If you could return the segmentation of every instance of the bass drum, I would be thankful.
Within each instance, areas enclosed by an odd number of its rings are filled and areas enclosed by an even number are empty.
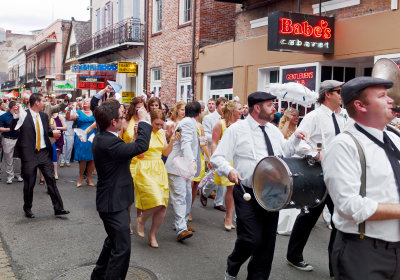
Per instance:
[[[269,211],[278,211],[282,209],[287,209],[292,208],[303,209],[307,212],[307,208],[312,208],[317,206],[323,202],[327,195],[327,190],[323,178],[322,168],[319,162],[309,158],[281,158],[272,156],[264,158],[257,164],[253,174],[253,191],[256,199],[260,206]]]

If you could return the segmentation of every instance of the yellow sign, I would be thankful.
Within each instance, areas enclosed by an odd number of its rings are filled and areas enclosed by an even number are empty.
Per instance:
[[[126,103],[130,104],[132,99],[135,97],[135,92],[122,92],[122,103]]]
[[[137,63],[133,62],[118,62],[118,73],[137,73]]]

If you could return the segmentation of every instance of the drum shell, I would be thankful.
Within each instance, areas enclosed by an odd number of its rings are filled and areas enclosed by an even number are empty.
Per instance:
[[[323,178],[322,168],[319,162],[309,158],[303,158],[295,157],[289,158],[267,157],[259,161],[256,167],[253,176],[253,191],[256,199],[260,206],[269,211],[278,211],[282,209],[297,208],[312,208],[317,206],[323,202],[326,197],[327,193],[326,187]]]
[[[316,161],[311,165],[306,158],[284,158],[282,159],[288,167],[291,173],[292,183],[292,194],[289,202],[283,207],[284,209],[295,208],[299,209],[304,207],[313,208],[321,204],[325,199],[327,195],[327,191],[323,176],[322,168],[320,162]]]

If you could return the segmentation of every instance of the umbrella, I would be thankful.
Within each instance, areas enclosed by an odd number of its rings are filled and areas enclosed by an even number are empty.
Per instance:
[[[300,83],[290,82],[285,84],[273,83],[269,84],[267,90],[272,94],[277,96],[277,98],[287,102],[296,103],[301,105],[307,107],[315,103],[318,98],[318,94],[314,91],[312,91]]]

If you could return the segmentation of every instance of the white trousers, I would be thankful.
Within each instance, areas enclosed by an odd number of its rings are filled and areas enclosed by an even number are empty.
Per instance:
[[[64,135],[64,141],[63,152],[60,156],[60,163],[70,163],[70,160],[73,147],[74,143],[74,135],[70,136],[68,135]]]
[[[3,151],[3,162],[6,173],[7,179],[9,180],[13,179],[15,175],[20,175],[21,166],[20,159],[16,158],[13,157],[15,145],[16,145],[17,139],[11,139],[3,137],[2,141]]]
[[[182,231],[187,230],[187,223],[189,215],[191,209],[192,195],[191,180],[185,181],[182,177],[170,174],[168,174],[168,178],[170,191],[170,199],[172,200],[173,208],[175,214],[174,221],[174,226],[176,230],[178,236]]]

